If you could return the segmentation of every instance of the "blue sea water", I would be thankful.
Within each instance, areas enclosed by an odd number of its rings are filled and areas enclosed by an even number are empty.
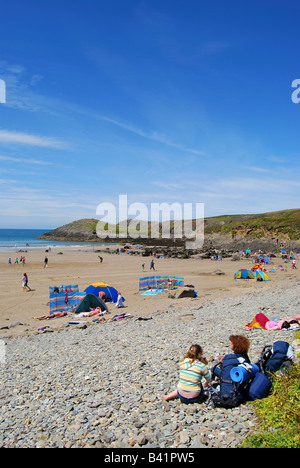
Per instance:
[[[38,240],[36,239],[48,230],[28,229],[0,229],[0,248],[18,247],[24,247],[28,244],[33,247],[36,246],[42,246],[46,245],[46,241]]]
[[[0,251],[13,251],[21,249],[35,248],[39,248],[51,246],[71,246],[75,245],[77,246],[96,245],[92,243],[74,242],[53,241],[45,240],[40,240],[36,238],[44,234],[50,230],[44,229],[0,229]]]

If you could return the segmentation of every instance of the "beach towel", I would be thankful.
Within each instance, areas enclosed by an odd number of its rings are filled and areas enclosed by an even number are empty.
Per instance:
[[[161,289],[159,290],[149,290],[141,294],[142,295],[157,295],[163,292],[162,291]]]
[[[270,321],[269,320],[263,313],[258,313],[260,314],[256,314],[253,320],[249,323],[245,324],[244,328],[247,330],[249,330],[255,328],[259,328],[266,329],[266,323]]]

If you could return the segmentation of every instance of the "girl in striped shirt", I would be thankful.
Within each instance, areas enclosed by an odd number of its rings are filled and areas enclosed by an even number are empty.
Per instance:
[[[189,403],[202,402],[205,400],[205,396],[203,387],[206,387],[211,378],[211,372],[207,366],[207,361],[205,357],[203,357],[203,351],[200,345],[196,344],[191,346],[182,361],[180,361],[180,370],[179,381],[176,390],[167,395],[163,395],[162,399],[167,401],[168,400],[179,397],[182,402],[187,404]],[[206,382],[202,386],[202,378],[206,378]]]

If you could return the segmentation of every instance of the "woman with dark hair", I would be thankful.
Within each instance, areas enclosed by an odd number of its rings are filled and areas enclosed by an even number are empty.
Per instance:
[[[206,359],[203,355],[203,351],[200,345],[196,344],[191,346],[181,362],[180,360],[180,370],[179,381],[176,390],[167,395],[163,395],[162,399],[166,401],[172,399],[179,397],[182,402],[187,404],[191,403],[202,402],[206,399],[203,387],[207,386],[208,382],[211,377],[211,373],[207,365],[208,364]],[[201,380],[202,382],[203,377],[206,381],[203,386]]]
[[[250,345],[250,341],[247,337],[240,335],[230,335],[229,340],[230,341],[229,346],[234,353],[219,357],[218,358],[219,363],[212,369],[213,377],[217,377],[219,385],[219,389],[212,397],[212,401],[215,406],[232,407],[238,406],[245,398],[244,390],[242,386],[237,386],[236,382],[233,382],[230,376],[230,371],[235,367],[241,364],[250,363],[248,353]]]

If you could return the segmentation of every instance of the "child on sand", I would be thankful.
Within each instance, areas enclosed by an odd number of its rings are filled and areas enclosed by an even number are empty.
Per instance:
[[[206,387],[211,378],[211,372],[207,365],[208,363],[205,357],[202,356],[203,352],[201,346],[197,344],[191,346],[182,361],[179,362],[180,370],[179,381],[176,390],[167,395],[163,395],[162,399],[166,401],[172,399],[179,397],[181,401],[186,404],[200,402],[200,403],[205,400],[204,387]],[[202,386],[202,379],[205,378],[206,382]]]

